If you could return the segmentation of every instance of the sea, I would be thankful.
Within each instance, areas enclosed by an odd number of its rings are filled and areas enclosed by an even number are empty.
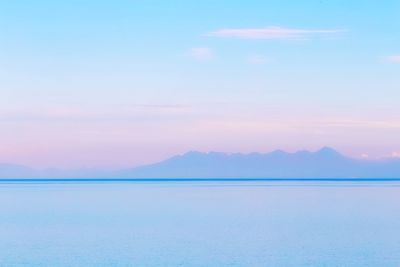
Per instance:
[[[10,267],[19,266],[63,266],[68,267],[81,266],[190,267],[271,267],[330,266],[351,267],[400,267],[400,181],[165,181],[94,181],[38,181],[0,182],[0,266]]]

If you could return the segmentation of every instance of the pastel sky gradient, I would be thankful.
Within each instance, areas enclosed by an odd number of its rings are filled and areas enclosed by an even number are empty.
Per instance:
[[[62,1],[40,0],[0,0],[0,161],[24,164],[36,167],[96,167],[113,168],[151,163],[188,150],[235,152],[266,152],[279,148],[291,151],[301,149],[313,150],[326,145],[331,146],[350,156],[374,158],[400,154],[400,1],[312,0],[184,1],[76,0]]]

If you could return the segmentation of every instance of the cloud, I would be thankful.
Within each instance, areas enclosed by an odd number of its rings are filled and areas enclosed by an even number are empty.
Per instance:
[[[345,31],[340,29],[306,29],[290,28],[280,27],[272,26],[274,27],[258,28],[229,28],[221,29],[208,33],[207,36],[210,36],[226,38],[251,39],[307,39],[310,37],[320,35],[330,35],[339,33]]]
[[[400,158],[400,152],[394,151],[396,152],[392,152],[391,155],[392,158]]]
[[[192,110],[190,105],[178,104],[137,104],[135,105],[115,108],[111,106],[107,107],[95,108],[62,107],[37,108],[8,110],[0,110],[0,123],[9,122],[44,121],[88,121],[121,120],[149,119],[162,118],[187,114],[191,112]]]
[[[190,105],[178,104],[137,104],[132,106],[138,108],[153,109],[186,109],[191,107]]]
[[[400,55],[393,55],[386,57],[387,61],[396,63],[400,63]]]
[[[265,57],[261,55],[252,55],[247,58],[247,61],[249,64],[258,65],[264,64],[266,61]]]
[[[188,55],[192,58],[199,61],[205,61],[213,59],[213,54],[210,48],[206,47],[194,47],[189,50]]]
[[[331,127],[352,128],[359,128],[380,129],[400,129],[400,124],[398,121],[388,120],[377,120],[347,119],[334,119],[332,120],[317,121],[315,122],[320,123],[326,127]]]

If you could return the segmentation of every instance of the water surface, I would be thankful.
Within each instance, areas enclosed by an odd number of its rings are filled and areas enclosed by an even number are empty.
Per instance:
[[[400,183],[396,182],[286,182],[282,183],[276,182],[155,182],[143,183],[133,182],[129,183],[32,183],[0,184],[0,266],[190,266],[219,266],[280,266],[373,266],[400,267]]]

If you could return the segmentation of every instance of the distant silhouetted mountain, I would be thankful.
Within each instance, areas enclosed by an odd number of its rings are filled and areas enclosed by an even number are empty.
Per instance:
[[[110,172],[95,170],[59,170],[55,169],[37,170],[18,165],[0,164],[0,178],[400,178],[400,160],[390,159],[376,161],[355,159],[344,156],[332,148],[325,147],[317,151],[313,152],[303,150],[294,153],[290,153],[279,150],[268,153],[253,153],[247,154],[235,153],[231,154],[216,152],[203,153],[193,151],[167,159],[158,163],[134,168]]]
[[[293,153],[289,153],[279,150],[264,154],[260,153],[242,154],[238,153],[232,154],[213,152],[207,153],[193,152],[189,152],[183,155],[173,157],[159,163],[126,170],[119,172],[118,176],[130,178],[400,178],[400,161],[388,160],[384,161],[374,161],[358,160],[346,157],[330,147],[325,147],[315,152],[305,151],[300,151]]]

